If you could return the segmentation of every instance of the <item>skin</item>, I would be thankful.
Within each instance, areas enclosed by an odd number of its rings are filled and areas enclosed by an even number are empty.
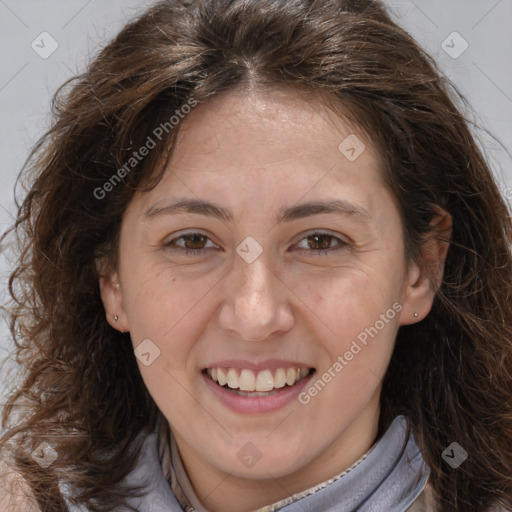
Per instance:
[[[118,268],[112,269],[99,261],[101,292],[108,321],[117,330],[130,332],[134,348],[149,338],[162,352],[148,367],[138,362],[146,387],[169,422],[187,472],[200,501],[212,512],[251,511],[322,482],[353,464],[374,444],[377,435],[381,383],[389,362],[399,326],[419,321],[429,313],[435,293],[423,267],[406,259],[399,212],[381,176],[379,156],[369,140],[317,98],[302,96],[294,90],[275,90],[223,93],[194,109],[181,124],[176,148],[162,181],[151,191],[136,194],[125,212],[121,227]],[[396,302],[403,309],[305,406],[296,400],[278,411],[260,414],[238,414],[225,407],[205,385],[200,371],[217,361],[234,358],[255,361],[274,358],[304,362],[320,375],[347,351],[356,336],[377,321]],[[367,210],[367,219],[348,213],[323,213],[277,223],[279,209],[305,203],[342,199]],[[230,221],[196,213],[162,213],[146,218],[147,209],[164,206],[179,198],[200,199],[216,203],[234,214]],[[440,280],[447,244],[433,240],[425,243],[424,262]],[[355,132],[367,148],[355,161],[349,161],[337,147],[350,134]],[[249,264],[236,253],[236,247],[249,235],[264,249],[255,261]],[[236,455],[249,441],[256,446],[262,458],[249,469]],[[319,251],[319,242],[306,237],[319,230],[329,232],[327,253]],[[180,238],[187,229],[207,236],[198,242]],[[185,248],[205,248],[201,255],[185,255]],[[435,220],[449,230],[449,218]]]

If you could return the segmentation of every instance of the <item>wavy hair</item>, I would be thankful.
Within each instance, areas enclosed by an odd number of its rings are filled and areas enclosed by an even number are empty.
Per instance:
[[[412,423],[424,458],[431,470],[430,480],[441,512],[480,512],[496,504],[512,508],[512,223],[509,211],[463,113],[464,100],[417,43],[392,21],[379,2],[368,0],[197,0],[193,2],[161,1],[128,25],[94,58],[85,72],[64,84],[54,96],[52,125],[33,150],[20,176],[28,183],[14,226],[5,235],[18,241],[19,258],[9,280],[11,329],[17,361],[24,371],[22,382],[10,395],[1,420],[6,431],[0,440],[1,455],[24,478],[43,512],[66,510],[58,481],[66,482],[74,501],[99,512],[107,512],[141,490],[127,488],[122,480],[133,468],[146,434],[167,424],[144,386],[128,336],[109,327],[100,295],[95,260],[104,257],[116,264],[120,223],[135,190],[149,190],[161,177],[180,126],[165,132],[155,148],[109,189],[108,199],[101,199],[97,190],[121,168],[157,127],[193,98],[200,103],[219,92],[249,87],[293,87],[328,98],[368,136],[382,156],[382,172],[400,210],[407,256],[419,260],[424,236],[432,236],[430,222],[441,207],[454,219],[444,276],[430,313],[421,323],[400,327],[381,395],[380,433],[401,413]],[[442,460],[441,453],[454,440],[469,452],[469,458],[455,471]],[[43,441],[51,442],[59,456],[49,468],[43,470],[29,455]],[[167,450],[163,434],[161,452]]]

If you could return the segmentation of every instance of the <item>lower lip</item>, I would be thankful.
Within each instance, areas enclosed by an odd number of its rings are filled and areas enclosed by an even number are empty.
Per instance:
[[[202,374],[203,379],[208,387],[222,403],[234,412],[245,414],[258,414],[276,411],[285,407],[297,398],[301,391],[308,383],[312,378],[315,372],[310,374],[291,387],[286,386],[282,388],[277,389],[272,395],[255,397],[245,396],[241,396],[231,392],[220,386],[211,379],[208,375]]]

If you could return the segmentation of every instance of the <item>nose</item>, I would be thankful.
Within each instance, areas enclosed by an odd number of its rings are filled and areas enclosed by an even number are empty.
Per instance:
[[[264,341],[281,335],[292,327],[294,320],[293,310],[290,301],[290,291],[276,273],[269,266],[268,258],[264,260],[263,255],[251,263],[248,263],[241,258],[237,256],[232,270],[224,282],[224,300],[220,309],[219,322],[221,328],[240,339],[251,341]]]

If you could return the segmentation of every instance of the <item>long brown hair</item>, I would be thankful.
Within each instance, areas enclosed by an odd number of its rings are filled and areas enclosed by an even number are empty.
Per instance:
[[[129,337],[108,326],[99,292],[96,258],[108,257],[115,266],[119,228],[123,213],[136,190],[148,190],[161,176],[179,128],[164,130],[151,154],[122,173],[118,172],[154,131],[192,98],[200,104],[218,92],[249,86],[295,87],[328,97],[356,122],[381,153],[384,175],[400,210],[408,257],[418,259],[422,243],[439,206],[452,215],[453,231],[443,279],[430,314],[418,324],[401,327],[382,391],[380,427],[382,432],[397,414],[404,414],[413,424],[424,458],[431,469],[431,481],[441,512],[481,512],[496,503],[512,508],[512,224],[510,214],[461,110],[463,102],[433,62],[405,31],[394,24],[379,3],[369,0],[199,0],[192,2],[162,1],[127,26],[98,55],[83,74],[67,82],[55,95],[53,124],[34,149],[25,168],[29,185],[10,234],[19,241],[20,261],[10,277],[10,313],[17,360],[25,370],[23,383],[9,398],[2,420],[6,432],[0,441],[3,456],[25,478],[44,512],[64,510],[64,501],[58,490],[58,478],[67,482],[75,500],[97,511],[107,511],[138,490],[124,488],[121,481],[134,466],[145,436],[164,420],[141,380]],[[454,440],[468,452],[468,459],[455,470],[442,459],[442,451]],[[29,454],[43,441],[51,443],[59,457],[43,470]],[[116,172],[121,182],[112,181],[105,198],[98,191]],[[14,414],[22,407],[25,417]]]

